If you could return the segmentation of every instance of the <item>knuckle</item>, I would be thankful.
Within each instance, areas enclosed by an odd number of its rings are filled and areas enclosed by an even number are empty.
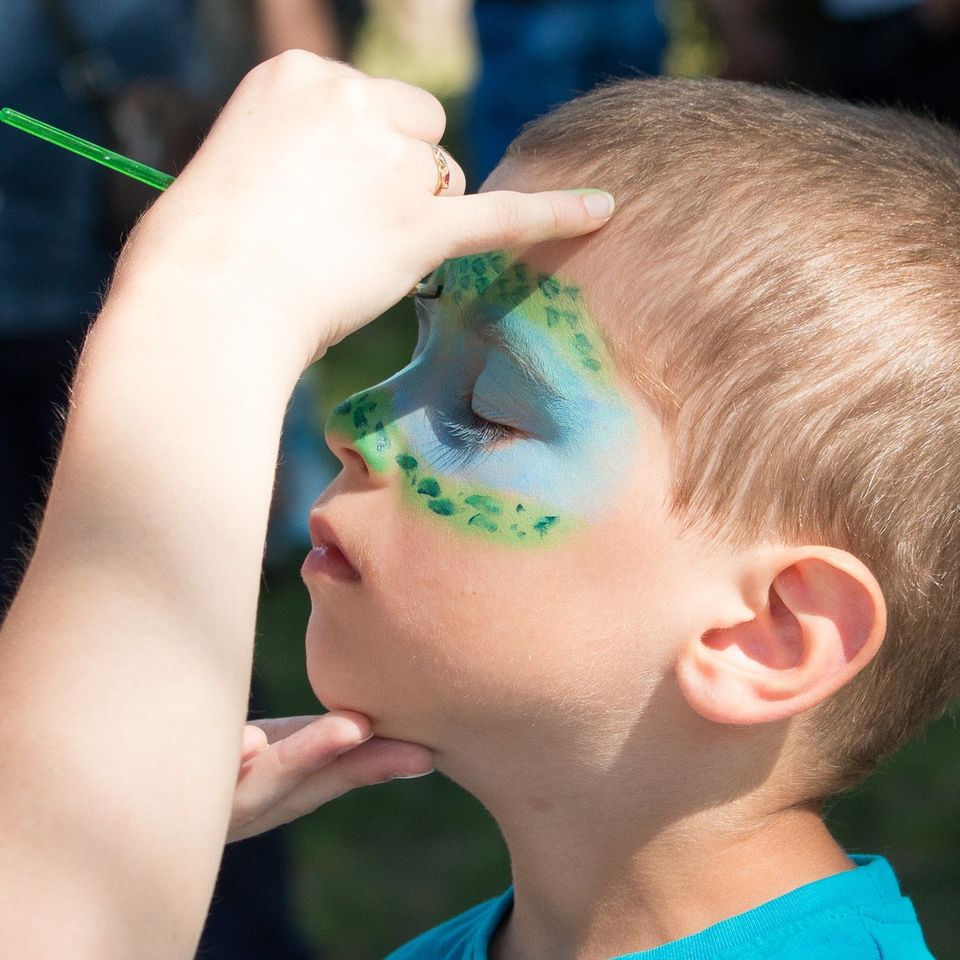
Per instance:
[[[268,68],[275,79],[281,82],[299,82],[315,73],[319,60],[315,55],[301,49],[290,49],[282,52],[274,57],[263,65]]]
[[[440,100],[432,93],[419,86],[397,79],[390,79],[385,82],[395,95],[395,99],[404,103],[417,112],[420,118],[429,120],[431,126],[435,126],[441,129],[446,126],[446,112]]]
[[[335,85],[363,79],[363,74],[348,65],[325,58],[307,50],[296,48],[292,48],[283,51],[253,68],[247,77],[258,77],[269,83],[289,88],[294,88],[321,83],[327,83]]]
[[[497,205],[494,212],[494,219],[497,233],[507,245],[521,241],[523,234],[523,219],[519,204],[514,194],[505,194]]]
[[[369,81],[361,76],[345,76],[337,80],[335,89],[339,98],[346,109],[360,113],[366,112],[372,105],[372,94]]]
[[[257,95],[268,94],[272,91],[290,92],[303,87],[311,82],[316,82],[317,66],[321,61],[315,55],[303,50],[286,50],[252,68],[245,76],[239,88]]]
[[[282,52],[275,57],[278,66],[285,70],[297,72],[314,67],[318,61],[317,57],[305,50],[297,48],[291,48]]]
[[[248,88],[277,87],[287,90],[293,90],[320,83],[329,83],[336,89],[336,85],[360,80],[364,76],[350,66],[324,58],[304,49],[293,48],[283,51],[249,70],[239,86]]]
[[[434,116],[434,121],[439,127],[444,128],[446,127],[447,118],[445,109],[439,99],[431,93],[427,93],[426,98],[427,108],[433,112]]]

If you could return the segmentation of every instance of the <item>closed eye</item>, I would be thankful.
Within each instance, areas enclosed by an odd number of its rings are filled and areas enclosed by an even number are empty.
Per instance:
[[[449,417],[442,413],[438,414],[438,419],[451,436],[472,448],[485,450],[514,435],[518,432],[509,426],[480,417],[471,409],[465,418],[458,420]]]
[[[457,418],[438,410],[437,418],[447,432],[449,436],[458,441],[471,452],[485,451],[506,440],[522,435],[522,431],[508,424],[481,416],[473,407],[473,396],[468,394],[463,400],[461,407],[462,412]]]

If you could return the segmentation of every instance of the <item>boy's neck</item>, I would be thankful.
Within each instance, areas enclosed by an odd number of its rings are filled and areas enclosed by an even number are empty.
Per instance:
[[[508,836],[515,887],[514,910],[491,944],[490,960],[600,960],[650,949],[698,932],[722,920],[747,911],[804,885],[853,867],[815,812],[793,809],[739,834],[710,818],[673,825],[633,850],[616,829],[607,829],[614,811],[595,813],[563,828],[559,818],[549,826],[533,811],[527,829]]]
[[[790,807],[773,796],[774,772],[784,746],[783,733],[770,725],[751,729],[711,725],[683,732],[684,754],[670,757],[665,740],[629,736],[604,748],[598,740],[566,749],[542,726],[536,727],[539,740],[524,744],[522,735],[482,753],[499,757],[496,770],[459,764],[465,755],[438,757],[438,767],[475,794],[498,821],[510,851],[515,891],[515,908],[492,942],[490,960],[599,960],[649,949],[689,935],[815,881],[853,867],[814,809]]]

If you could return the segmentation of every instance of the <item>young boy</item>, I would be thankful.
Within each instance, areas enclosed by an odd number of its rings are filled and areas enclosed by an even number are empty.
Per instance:
[[[395,952],[396,959],[545,960],[611,958],[929,958],[914,912],[884,858],[846,855],[819,816],[824,799],[858,781],[885,755],[943,711],[960,690],[958,473],[960,469],[957,284],[960,255],[960,143],[953,132],[907,116],[741,85],[662,80],[620,82],[569,103],[525,129],[485,187],[537,191],[584,179],[617,196],[618,216],[596,236],[447,261],[430,279],[440,295],[419,301],[420,337],[412,362],[387,382],[344,401],[328,421],[328,437],[344,468],[311,515],[315,548],[302,569],[314,604],[307,639],[310,680],[326,707],[366,713],[378,735],[424,744],[439,768],[477,796],[498,820],[512,855],[513,888]]]

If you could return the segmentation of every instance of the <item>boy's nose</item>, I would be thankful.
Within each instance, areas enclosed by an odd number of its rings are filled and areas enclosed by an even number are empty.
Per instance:
[[[360,452],[354,446],[352,442],[340,435],[332,435],[328,433],[325,438],[329,448],[340,461],[346,471],[352,470],[366,474],[370,472],[368,463]]]
[[[334,408],[325,425],[325,435],[328,446],[341,461],[346,469],[358,468],[367,474],[385,475],[395,468],[396,445],[388,426],[392,421],[392,396],[384,389],[376,388],[353,395]]]

